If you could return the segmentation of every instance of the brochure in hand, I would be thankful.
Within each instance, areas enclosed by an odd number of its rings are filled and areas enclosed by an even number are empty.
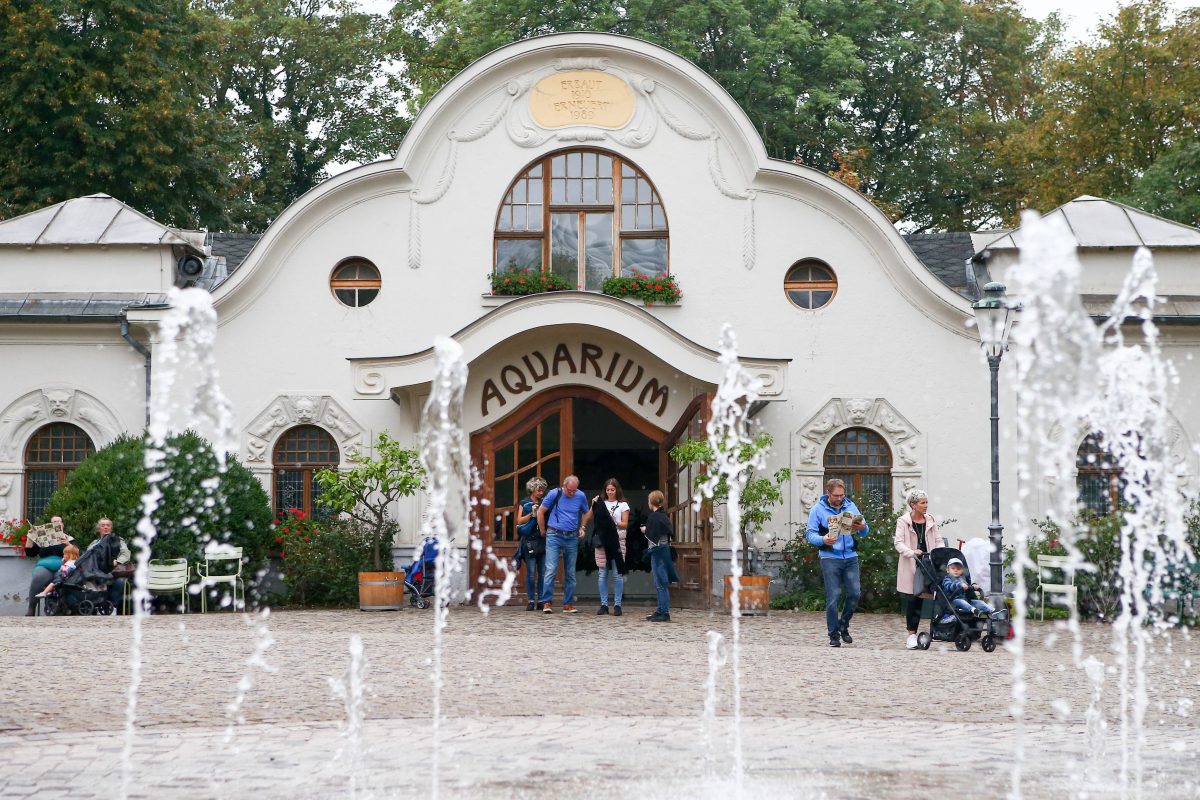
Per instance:
[[[828,521],[829,528],[831,533],[840,534],[851,534],[855,533],[854,524],[864,520],[863,516],[849,511],[844,511],[840,514],[835,516],[831,516]]]

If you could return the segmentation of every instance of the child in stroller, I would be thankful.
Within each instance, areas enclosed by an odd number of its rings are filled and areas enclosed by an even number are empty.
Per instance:
[[[942,587],[950,601],[953,608],[976,617],[994,615],[997,611],[979,598],[979,586],[971,583],[964,576],[965,564],[958,558],[950,558],[946,566],[946,573],[942,578]]]
[[[961,584],[972,585],[961,551],[953,548],[934,548],[928,555],[917,560],[917,566],[934,596],[934,608],[928,632],[918,632],[918,649],[928,649],[933,641],[953,641],[959,651],[968,651],[974,641],[979,640],[984,652],[994,652],[998,640],[1003,639],[1007,626],[1006,611],[992,611],[990,606],[976,599],[976,606],[966,599],[966,591]],[[989,611],[981,618],[976,613],[986,607]],[[954,588],[957,596],[952,596],[948,587]]]
[[[124,544],[120,538],[111,534],[94,543],[74,562],[74,569],[56,577],[45,600],[45,612],[48,616],[77,614],[86,616],[115,614],[117,610],[109,595],[114,580],[111,572]]]
[[[435,594],[436,561],[438,553],[437,539],[428,536],[423,542],[414,561],[405,571],[405,587],[410,595],[410,604],[416,608],[423,609],[429,605],[427,598]]]

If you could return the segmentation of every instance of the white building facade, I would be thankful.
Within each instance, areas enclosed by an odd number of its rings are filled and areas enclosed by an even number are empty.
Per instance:
[[[382,430],[413,446],[433,370],[433,338],[452,335],[463,347],[470,371],[465,407],[473,457],[482,479],[478,537],[501,556],[515,547],[511,513],[528,477],[578,474],[589,495],[614,476],[637,504],[654,488],[667,489],[678,531],[683,603],[708,605],[729,560],[725,533],[687,510],[687,479],[666,453],[679,438],[699,435],[720,371],[715,350],[722,323],[732,324],[744,364],[763,384],[754,420],[775,438],[767,469],[792,468],[788,495],[768,529],[784,539],[801,529],[827,475],[848,477],[853,497],[874,490],[898,505],[913,486],[928,490],[935,514],[958,520],[951,537],[986,536],[989,517],[988,371],[972,328],[970,300],[930,271],[881,212],[861,195],[820,171],[769,159],[747,116],[715,82],[688,61],[646,42],[598,34],[563,34],[516,43],[478,60],[429,100],[395,158],[356,168],[319,185],[286,210],[212,294],[220,322],[216,358],[240,436],[239,458],[264,481],[278,509],[312,506],[311,471],[327,464],[344,464]],[[212,250],[190,233],[165,229],[106,198],[85,198],[0,224],[0,363],[0,515],[22,516],[81,454],[143,427],[162,303],[186,256],[211,257]],[[1176,425],[1183,470],[1195,475],[1193,440],[1200,416],[1187,387],[1195,385],[1194,328],[1182,323],[1166,330],[1184,382],[1178,397],[1163,399]],[[669,306],[618,299],[599,292],[604,278],[638,273],[679,283],[683,298]],[[559,275],[577,289],[518,297],[492,295],[489,274],[522,266]],[[60,216],[85,200],[114,213],[110,225],[85,232]],[[1189,288],[1200,271],[1196,243],[1185,237],[1173,244],[1172,267]],[[404,554],[420,537],[423,497],[396,508]],[[457,543],[471,564],[471,586],[495,577],[460,530]],[[1000,446],[1005,504],[1016,481],[1012,439]],[[1013,407],[1004,369],[1001,414]],[[1104,258],[1123,261],[1119,246]]]

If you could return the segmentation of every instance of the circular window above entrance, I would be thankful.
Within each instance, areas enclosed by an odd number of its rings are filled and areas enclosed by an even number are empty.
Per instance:
[[[815,310],[828,304],[837,292],[837,280],[831,268],[822,261],[815,259],[803,259],[790,267],[785,278],[784,289],[789,301],[797,307],[808,310]]]
[[[330,282],[331,290],[338,301],[347,307],[360,307],[368,305],[377,297],[381,287],[381,276],[379,270],[368,260],[356,257],[343,260],[333,271]]]

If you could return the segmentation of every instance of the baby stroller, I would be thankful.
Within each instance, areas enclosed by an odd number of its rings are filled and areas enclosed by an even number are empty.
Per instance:
[[[112,570],[114,561],[120,550],[120,539],[114,535],[110,535],[83,554],[76,560],[75,569],[45,598],[45,614],[49,616],[84,615],[113,615],[117,609],[109,598],[109,591],[113,581]]]
[[[933,612],[930,622],[930,630],[918,632],[918,649],[928,650],[933,641],[953,641],[957,650],[965,652],[970,649],[974,641],[979,640],[984,651],[989,653],[995,650],[997,643],[1007,633],[1007,619],[980,618],[961,610],[954,608],[941,583],[948,561],[954,557],[963,562],[963,578],[969,585],[972,580],[961,552],[953,547],[934,548],[928,555],[917,559],[917,566],[934,597]]]
[[[424,540],[421,549],[413,563],[405,571],[405,589],[410,595],[410,604],[415,607],[421,609],[428,607],[429,603],[427,599],[435,594],[436,563],[438,552],[437,540],[431,537]]]

